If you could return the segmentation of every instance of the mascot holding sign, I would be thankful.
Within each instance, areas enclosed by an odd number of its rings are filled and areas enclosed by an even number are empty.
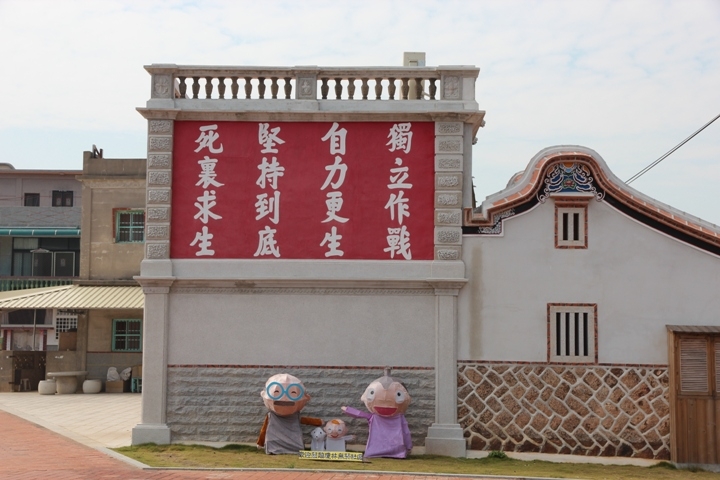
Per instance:
[[[259,448],[264,447],[267,454],[295,454],[304,449],[303,435],[300,424],[322,426],[322,420],[310,417],[300,417],[300,412],[311,397],[306,393],[302,382],[296,377],[285,373],[272,376],[267,381],[261,395],[265,405],[269,410],[262,427],[257,443]]]
[[[368,458],[375,457],[405,458],[412,449],[411,435],[404,414],[410,402],[410,397],[405,387],[399,382],[390,377],[390,369],[386,368],[383,376],[372,382],[366,389],[361,398],[370,413],[363,412],[350,407],[343,406],[342,411],[349,416],[368,420],[369,432],[364,456]]]

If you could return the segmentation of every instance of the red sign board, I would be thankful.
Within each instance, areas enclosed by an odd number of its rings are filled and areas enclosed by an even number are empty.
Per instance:
[[[430,122],[410,123],[374,122],[268,122],[213,122],[179,121],[175,123],[173,154],[171,258],[308,259],[351,259],[428,260],[433,258],[434,236],[434,124]]]

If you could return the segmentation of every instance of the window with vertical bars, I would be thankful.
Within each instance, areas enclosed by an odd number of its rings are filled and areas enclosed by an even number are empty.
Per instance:
[[[549,361],[554,362],[583,363],[596,363],[596,305],[580,304],[550,304],[548,310],[549,315],[548,322],[549,339],[548,343],[549,351]]]
[[[120,243],[133,242],[143,242],[144,238],[145,216],[144,211],[140,210],[116,210],[116,242]]]
[[[587,248],[586,221],[586,208],[582,207],[562,207],[558,206],[556,209],[556,230],[555,234],[556,240],[556,247],[575,248]]]
[[[142,321],[138,319],[113,319],[112,344],[112,351],[131,352],[138,352],[142,350]]]

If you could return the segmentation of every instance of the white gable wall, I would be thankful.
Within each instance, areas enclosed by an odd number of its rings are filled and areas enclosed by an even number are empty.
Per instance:
[[[554,244],[554,201],[548,200],[527,213],[505,220],[502,236],[464,235],[463,254],[469,282],[459,293],[459,360],[547,362],[547,303],[596,303],[598,314],[598,359],[600,364],[668,364],[666,324],[720,325],[720,258],[664,235],[624,215],[605,203],[591,200],[588,209],[588,249],[555,249]]]

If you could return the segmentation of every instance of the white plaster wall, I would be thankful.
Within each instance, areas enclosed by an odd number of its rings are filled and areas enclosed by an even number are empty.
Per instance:
[[[221,293],[191,294],[170,294],[168,364],[178,365],[201,364],[257,365],[362,366],[412,366],[433,367],[435,363],[435,297],[432,293],[423,295],[257,294],[225,294]]]
[[[599,363],[668,364],[666,324],[720,325],[720,258],[673,239],[627,217],[606,204],[592,200],[588,209],[588,249],[554,249],[554,203],[550,200],[530,211],[505,222],[502,237],[465,235],[463,256],[469,281],[459,295],[459,358],[464,360],[517,361],[545,362],[547,358],[547,303],[598,303]]]

